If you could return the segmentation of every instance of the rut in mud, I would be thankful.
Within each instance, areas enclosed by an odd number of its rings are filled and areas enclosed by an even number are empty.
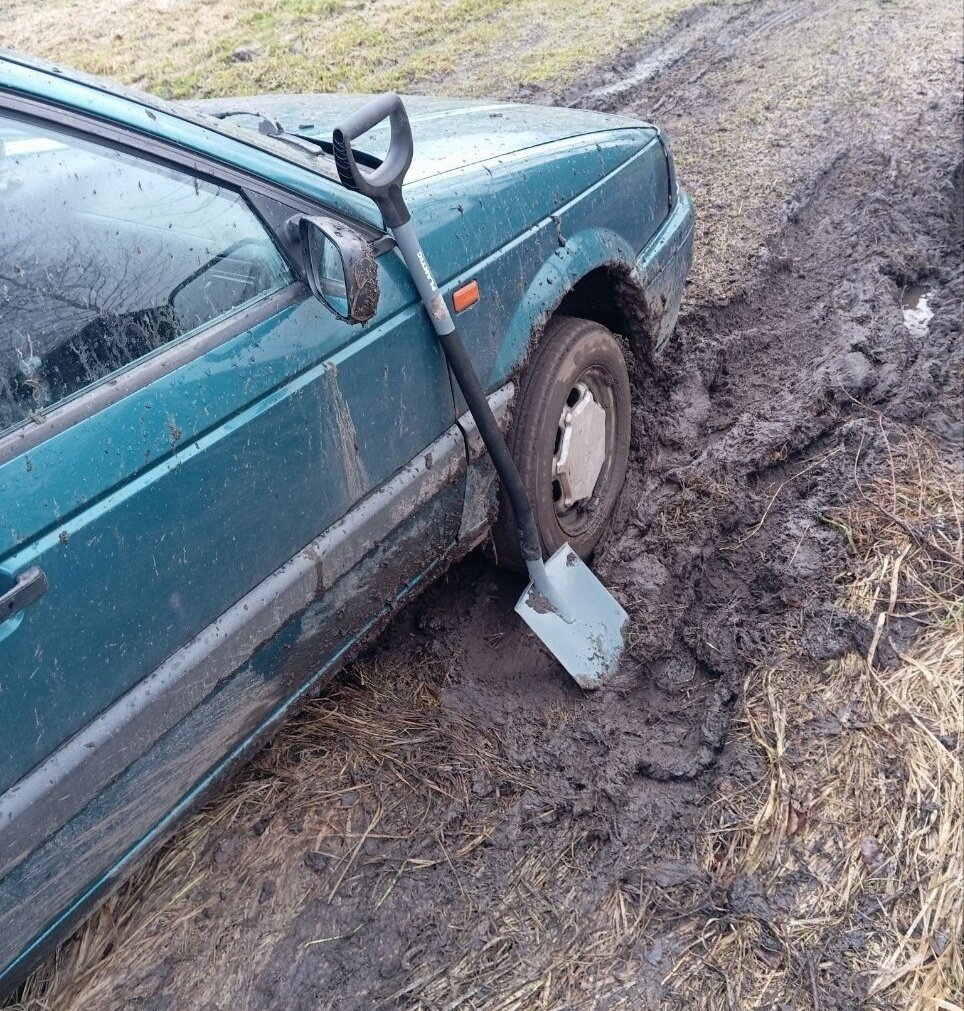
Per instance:
[[[594,566],[633,616],[630,650],[617,679],[589,696],[570,683],[511,612],[520,587],[476,553],[392,625],[367,662],[348,673],[319,718],[341,709],[324,746],[344,773],[335,805],[349,821],[343,840],[310,827],[307,809],[284,800],[223,832],[203,859],[216,867],[170,932],[167,958],[113,986],[109,1006],[276,1008],[505,1008],[541,1006],[519,980],[535,980],[549,1007],[669,1007],[673,998],[660,985],[679,952],[674,933],[682,923],[766,908],[753,882],[718,883],[694,861],[694,831],[721,775],[737,790],[759,776],[749,757],[727,743],[729,721],[747,672],[792,653],[815,664],[868,644],[872,629],[836,606],[833,579],[848,569],[847,542],[829,520],[888,467],[889,447],[912,424],[960,441],[962,179],[960,106],[948,70],[888,110],[841,112],[826,100],[850,50],[826,57],[805,137],[766,108],[780,102],[781,81],[765,77],[768,58],[793,59],[794,32],[858,32],[863,53],[875,51],[892,27],[868,17],[858,26],[830,26],[827,4],[762,3],[706,7],[677,24],[660,46],[594,74],[559,97],[566,102],[654,117],[676,134],[682,181],[696,196],[701,261],[673,343],[658,360],[639,350],[632,361],[638,385],[631,478],[611,537]],[[759,172],[727,150],[734,115],[757,103],[774,174],[758,191],[739,176]],[[933,315],[925,332],[905,326],[901,293],[911,285],[925,288]],[[863,992],[844,964],[823,997],[824,1009],[855,1007]],[[404,760],[397,777],[376,753],[380,735],[391,735]],[[412,689],[427,699],[417,730],[397,718]],[[298,776],[299,744],[281,737],[289,777]],[[620,945],[600,945],[615,923],[627,925]],[[897,626],[882,638],[883,653],[901,643]],[[397,691],[371,692],[378,677],[393,679]],[[704,138],[686,157],[681,139]],[[434,785],[427,801],[418,794],[421,779]]]
[[[309,1007],[311,995],[342,978],[357,990],[357,1001],[331,997],[336,1007],[364,1007],[371,1002],[464,1001],[468,983],[453,967],[486,964],[477,951],[493,946],[493,965],[506,954],[504,891],[520,869],[539,883],[534,905],[545,915],[543,941],[534,925],[512,938],[535,974],[557,956],[544,938],[572,931],[571,959],[591,959],[591,941],[615,890],[651,923],[645,950],[627,950],[624,986],[611,976],[592,1000],[616,1007],[621,994],[656,998],[673,952],[668,935],[683,917],[738,915],[745,900],[739,881],[723,891],[692,862],[690,833],[722,770],[737,789],[759,772],[725,747],[729,718],[744,678],[754,664],[775,664],[786,650],[818,662],[868,645],[873,629],[835,606],[832,579],[848,568],[846,541],[827,520],[887,465],[888,439],[912,422],[959,439],[959,405],[948,397],[959,376],[960,221],[961,171],[950,100],[924,126],[901,136],[897,153],[882,132],[835,133],[809,155],[806,183],[796,188],[731,298],[688,305],[672,348],[657,362],[638,356],[634,467],[615,535],[597,557],[596,569],[633,615],[632,648],[616,682],[587,698],[567,682],[511,614],[518,586],[478,558],[468,560],[414,612],[401,619],[376,654],[432,670],[439,656],[453,661],[429,678],[446,718],[463,720],[496,746],[509,782],[478,769],[470,805],[440,805],[436,831],[457,833],[504,794],[515,795],[487,843],[459,862],[400,879],[365,927],[366,940],[333,941],[321,960],[309,946],[322,920],[337,927],[367,919],[361,902],[344,899],[349,914],[308,907],[275,952],[258,985],[271,1006]],[[925,337],[909,332],[901,312],[902,288],[922,284],[930,288],[935,317]],[[582,103],[643,113],[660,98],[604,84],[577,96]],[[761,31],[759,13],[730,14],[729,33]],[[849,1006],[860,997],[857,982],[826,994],[827,1006]],[[687,89],[663,78],[661,88],[678,102]],[[701,66],[708,36],[691,29]],[[684,81],[694,74],[684,52],[675,71]],[[733,37],[713,41],[733,59]],[[705,26],[719,34],[721,15],[713,11]],[[545,855],[546,882],[533,855]]]

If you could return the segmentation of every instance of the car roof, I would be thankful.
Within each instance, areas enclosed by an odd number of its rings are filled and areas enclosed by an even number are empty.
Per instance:
[[[86,73],[75,68],[45,60],[17,51],[0,48],[0,89],[6,84],[3,74],[4,65],[34,72],[31,92],[37,96],[57,100],[64,99],[60,85],[65,82],[82,88],[86,91],[122,99],[126,102],[218,132],[232,139],[260,149],[335,181],[338,177],[332,160],[314,156],[298,148],[268,136],[206,114],[183,103],[168,101],[150,93],[130,87],[112,79]],[[49,86],[44,86],[45,79]]]

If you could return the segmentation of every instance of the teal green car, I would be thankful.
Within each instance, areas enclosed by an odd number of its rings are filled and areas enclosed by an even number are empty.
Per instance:
[[[438,346],[427,312],[374,203],[341,185],[332,152],[332,129],[363,100],[356,96],[268,96],[175,105],[8,52],[0,55],[0,992],[6,992],[169,834],[178,821],[253,752],[299,702],[364,646],[397,609],[464,553],[488,539],[503,565],[521,565],[494,471]],[[415,145],[405,195],[417,233],[526,485],[547,552],[566,542],[587,559],[606,528],[623,485],[628,461],[632,388],[623,349],[654,357],[673,332],[692,252],[693,217],[664,136],[649,124],[577,110],[406,98]],[[358,162],[377,168],[389,138],[381,125],[353,142]],[[353,255],[342,262],[305,255],[319,224]],[[362,279],[343,273],[347,262],[366,265]]]

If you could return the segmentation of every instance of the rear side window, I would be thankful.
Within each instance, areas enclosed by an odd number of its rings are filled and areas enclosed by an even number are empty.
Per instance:
[[[46,410],[157,350],[292,282],[289,268],[263,225],[238,192],[47,126],[0,113],[0,433]]]

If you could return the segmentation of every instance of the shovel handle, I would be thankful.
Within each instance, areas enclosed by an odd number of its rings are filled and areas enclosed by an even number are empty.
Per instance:
[[[522,557],[527,562],[542,562],[541,541],[530,501],[518,470],[495,418],[475,369],[427,262],[410,221],[392,229],[395,240],[428,313],[450,369],[459,387],[512,506],[517,529]]]
[[[393,229],[409,221],[410,215],[402,197],[401,187],[413,156],[413,140],[408,116],[400,97],[393,93],[386,93],[375,97],[345,119],[333,132],[333,152],[339,177],[343,185],[372,199],[380,209],[387,227]],[[390,120],[390,140],[388,152],[378,168],[365,171],[357,164],[351,144],[356,139],[387,118]]]
[[[531,505],[521,477],[490,407],[484,390],[421,248],[400,189],[413,157],[413,141],[409,120],[401,98],[392,92],[372,99],[342,122],[333,132],[333,150],[338,174],[343,185],[372,199],[380,209],[387,227],[391,230],[431,320],[451,371],[456,380],[512,506],[523,559],[541,568],[542,558],[541,541]],[[386,158],[375,170],[363,171],[356,162],[350,143],[386,118],[390,118],[391,138]]]
[[[541,542],[531,504],[519,473],[457,329],[445,334],[437,334],[450,368],[460,388],[512,507],[522,556],[527,563],[538,562],[541,570],[542,564]]]

